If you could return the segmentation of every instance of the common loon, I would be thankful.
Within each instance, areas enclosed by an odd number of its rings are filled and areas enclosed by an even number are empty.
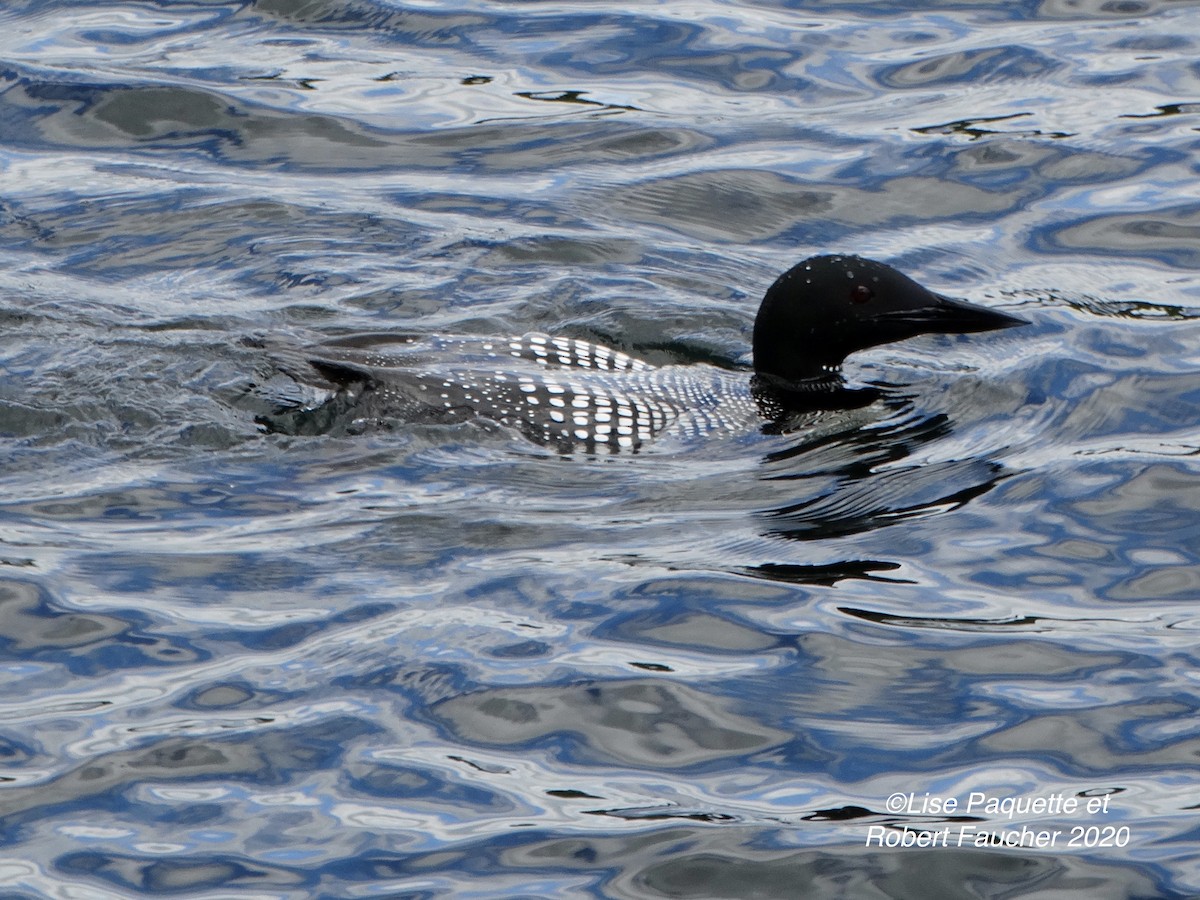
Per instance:
[[[273,354],[276,362],[290,377],[339,399],[358,417],[451,423],[480,417],[516,429],[533,441],[565,452],[634,451],[664,433],[688,434],[775,426],[797,411],[860,405],[868,400],[852,400],[841,387],[840,366],[849,353],[921,334],[978,332],[1027,324],[1024,320],[998,311],[935,294],[887,264],[855,256],[822,255],[808,258],[781,275],[765,293],[753,327],[753,377],[702,365],[655,366],[618,351],[576,339],[533,333],[504,339],[363,333]],[[260,421],[271,431],[275,423],[269,418]]]

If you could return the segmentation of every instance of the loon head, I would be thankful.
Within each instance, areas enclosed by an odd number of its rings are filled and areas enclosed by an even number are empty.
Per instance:
[[[1028,324],[1025,320],[994,310],[936,294],[886,264],[857,256],[811,256],[779,277],[765,295],[756,318],[753,337],[754,367],[759,377],[782,388],[831,377],[849,353],[922,334],[979,332]]]

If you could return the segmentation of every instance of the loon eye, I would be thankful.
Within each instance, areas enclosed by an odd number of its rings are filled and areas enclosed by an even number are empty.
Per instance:
[[[862,304],[871,300],[874,296],[874,292],[866,284],[858,284],[851,289],[850,294],[850,301],[855,304]]]

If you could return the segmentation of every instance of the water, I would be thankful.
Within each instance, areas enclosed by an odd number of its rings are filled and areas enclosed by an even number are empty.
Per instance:
[[[397,4],[380,0],[14,1],[0,10],[0,650],[0,877],[6,896],[385,897],[483,896],[730,897],[1192,896],[1200,892],[1197,561],[1200,9],[1192,2],[689,4]],[[846,377],[892,385],[890,403],[827,417],[803,435],[747,434],[605,459],[561,459],[483,423],[295,436],[262,434],[248,390],[270,367],[246,336],[315,340],[361,330],[508,335],[536,329],[602,342],[654,361],[745,366],[756,303],[778,271],[825,249],[884,258],[938,290],[1022,314],[1032,326],[986,335],[923,338],[853,356]]]

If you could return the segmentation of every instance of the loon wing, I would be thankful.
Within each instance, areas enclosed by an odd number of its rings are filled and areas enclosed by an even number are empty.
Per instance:
[[[565,451],[635,450],[667,427],[681,413],[678,405],[654,396],[652,383],[657,367],[608,348],[575,339],[532,333],[505,339],[363,333],[313,345],[272,348],[271,357],[278,369],[298,382],[351,400],[363,417],[414,422],[454,422],[480,417],[514,428],[535,442]]]

